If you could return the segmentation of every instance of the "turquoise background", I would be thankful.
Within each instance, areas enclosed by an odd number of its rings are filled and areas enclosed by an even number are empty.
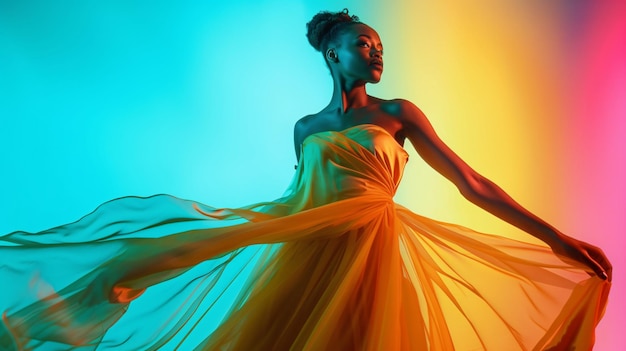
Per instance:
[[[66,1],[0,1],[0,154],[2,169],[0,185],[0,232],[19,230],[37,231],[78,219],[104,201],[127,195],[145,196],[166,193],[207,203],[216,207],[236,206],[279,198],[290,182],[295,162],[292,134],[293,125],[298,118],[318,111],[330,99],[331,81],[321,56],[310,47],[305,36],[305,24],[320,8],[341,9],[333,3],[262,1],[189,1],[178,3],[159,1]]]

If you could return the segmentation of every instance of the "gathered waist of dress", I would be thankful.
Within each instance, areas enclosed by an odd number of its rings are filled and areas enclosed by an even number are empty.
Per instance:
[[[383,201],[392,200],[397,188],[391,184],[383,184],[377,181],[368,180],[361,178],[346,177],[337,186],[337,200],[355,197],[367,197],[374,201],[378,201],[383,200]]]

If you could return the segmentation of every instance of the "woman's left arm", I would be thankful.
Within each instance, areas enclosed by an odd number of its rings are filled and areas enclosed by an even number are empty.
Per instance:
[[[567,236],[521,206],[493,182],[476,172],[448,147],[437,135],[423,112],[409,101],[402,100],[400,110],[404,133],[424,160],[437,171],[456,185],[463,196],[473,203],[500,218],[547,243],[555,253],[565,256],[582,263],[591,268],[601,279],[611,279],[612,266],[600,248]]]

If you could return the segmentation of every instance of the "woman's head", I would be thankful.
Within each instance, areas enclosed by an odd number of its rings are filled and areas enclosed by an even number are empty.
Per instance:
[[[321,12],[315,15],[307,25],[307,38],[312,46],[323,54],[326,62],[334,78],[340,76],[352,79],[375,83],[379,81],[382,73],[382,44],[378,35],[374,29],[359,21],[359,17],[349,14],[348,9],[338,12]]]
[[[345,9],[340,12],[329,12],[325,11],[317,13],[307,24],[307,39],[314,49],[323,53],[323,55],[328,48],[328,44],[336,40],[342,29],[354,24],[361,23],[356,15],[349,15],[348,10]]]

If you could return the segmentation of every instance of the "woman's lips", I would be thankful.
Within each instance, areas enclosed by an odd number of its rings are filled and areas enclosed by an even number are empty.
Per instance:
[[[372,62],[374,63],[370,63],[370,66],[382,71],[383,70],[383,66],[382,63],[378,62]]]

